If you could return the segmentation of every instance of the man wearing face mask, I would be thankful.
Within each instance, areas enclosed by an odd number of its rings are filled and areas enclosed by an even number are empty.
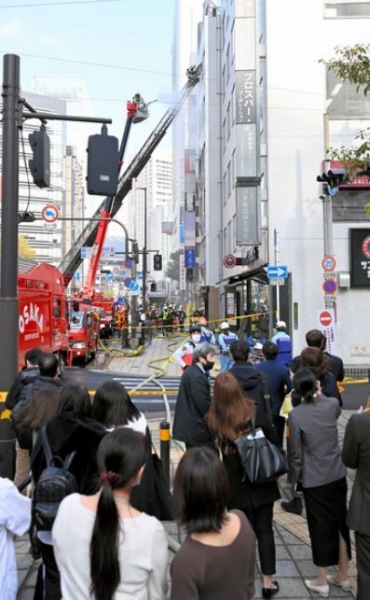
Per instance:
[[[187,449],[196,446],[212,446],[212,436],[208,428],[204,416],[208,412],[211,402],[211,398],[209,378],[207,373],[214,367],[214,348],[209,344],[203,344],[195,348],[192,356],[193,360],[193,364],[186,369],[182,376],[175,409],[173,428],[173,438],[185,443]]]
[[[201,344],[201,325],[195,325],[190,327],[189,334],[190,332],[190,339],[179,347],[173,354],[174,361],[181,366],[183,371],[192,364],[193,360],[193,353],[195,349]]]

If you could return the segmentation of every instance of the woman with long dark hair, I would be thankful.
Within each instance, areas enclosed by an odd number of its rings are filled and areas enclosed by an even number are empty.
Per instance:
[[[174,493],[175,509],[179,523],[186,528],[188,536],[173,561],[171,567],[172,582],[171,593],[171,600],[225,600],[231,598],[235,600],[249,600],[254,593],[255,549],[255,536],[248,520],[241,511],[227,511],[229,488],[228,477],[224,466],[213,449],[205,447],[197,447],[188,450],[181,459],[176,472],[174,482]]]
[[[320,384],[322,394],[328,397],[333,397],[337,399],[340,405],[342,405],[342,401],[334,375],[330,372],[328,359],[319,348],[309,346],[302,351],[299,359],[300,363],[300,367],[309,369],[313,372]]]
[[[147,427],[147,422],[144,416],[133,403],[124,385],[116,381],[107,381],[100,385],[95,394],[93,402],[92,412],[93,418],[102,423],[109,432],[119,426],[128,427],[141,433],[145,434]]]
[[[55,554],[61,577],[62,594],[63,600],[111,600],[125,600],[130,597],[139,600],[165,600],[167,587],[166,575],[168,559],[167,540],[163,527],[158,520],[134,509],[130,503],[131,492],[141,479],[145,466],[146,449],[144,437],[140,433],[124,428],[118,428],[104,437],[98,448],[98,463],[102,489],[93,496],[70,495],[62,501],[52,532]]]
[[[129,428],[143,434],[145,438],[146,450],[146,468],[140,485],[135,488],[132,495],[131,502],[135,508],[148,514],[161,519],[160,507],[156,495],[152,454],[152,441],[150,431],[145,416],[139,410],[132,401],[124,385],[116,381],[105,381],[97,390],[94,397],[92,411],[93,418],[103,425],[108,432],[122,427]]]
[[[273,504],[280,496],[276,481],[257,484],[252,484],[246,481],[242,484],[243,470],[235,443],[237,438],[251,431],[253,417],[256,429],[261,427],[266,438],[278,446],[279,441],[269,418],[265,412],[252,401],[246,398],[237,380],[230,372],[230,370],[219,374],[215,381],[213,401],[207,417],[208,426],[215,436],[217,445],[222,454],[224,464],[229,477],[230,485],[230,501],[228,505],[228,509],[241,509],[249,519],[257,537],[259,554],[263,579],[262,597],[268,599],[278,592],[280,586],[273,579],[276,569],[276,553],[272,523],[273,519]]]
[[[348,563],[350,556],[350,543],[349,532],[346,522],[347,511],[346,500],[347,487],[346,476],[346,469],[343,463],[338,439],[337,420],[341,411],[337,400],[318,393],[318,383],[315,375],[310,369],[302,368],[295,373],[293,385],[296,392],[301,398],[301,403],[290,412],[288,421],[290,433],[290,451],[294,481],[302,480],[302,487],[306,506],[307,520],[311,542],[313,561],[317,568],[318,576],[316,580],[304,582],[309,590],[317,592],[322,597],[329,597],[329,583],[339,586],[348,591],[350,587],[348,579]],[[327,576],[327,566],[338,565],[338,572],[333,576]]]

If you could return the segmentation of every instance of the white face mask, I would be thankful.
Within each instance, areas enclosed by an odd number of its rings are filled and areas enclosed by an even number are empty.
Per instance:
[[[192,337],[192,341],[195,343],[199,343],[201,339],[201,335],[199,334],[193,334]]]

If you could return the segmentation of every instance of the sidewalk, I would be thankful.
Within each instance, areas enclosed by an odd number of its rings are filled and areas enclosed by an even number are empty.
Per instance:
[[[313,564],[305,516],[300,516],[284,512],[277,501],[274,512],[275,536],[277,555],[277,570],[276,577],[279,582],[280,592],[274,597],[278,600],[300,600],[313,598],[320,599],[319,595],[308,591],[304,584],[304,578],[315,578],[316,570]],[[158,366],[167,365],[165,377],[181,376],[181,370],[175,363],[167,363],[172,353],[182,342],[182,337],[172,338],[154,338],[144,354],[136,357],[112,358],[108,366],[109,370],[132,376],[141,376],[148,377],[157,371],[150,367],[150,362]],[[18,566],[19,586],[18,600],[32,600],[39,561],[34,561],[29,553],[29,544],[27,536],[16,540],[16,549]],[[344,592],[339,588],[330,585],[330,598],[352,599],[356,591],[356,576],[355,559],[351,563],[350,573],[353,594]],[[178,462],[183,452],[182,445],[172,441],[171,456],[171,475],[173,476]],[[346,424],[353,411],[344,410],[339,420],[339,436],[342,441]],[[159,449],[158,420],[152,420],[151,426],[154,445]],[[282,498],[289,498],[289,487],[285,476],[279,481]],[[177,541],[178,536],[176,523],[164,523],[167,533]],[[261,587],[261,579],[257,563],[256,572],[256,593],[254,597],[258,600],[262,598]],[[348,499],[352,488],[354,477],[354,472],[348,469]],[[174,556],[170,551],[170,562]],[[334,567],[328,572],[335,572]]]

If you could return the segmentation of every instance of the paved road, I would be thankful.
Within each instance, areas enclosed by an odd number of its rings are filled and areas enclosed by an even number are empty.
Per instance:
[[[76,381],[88,387],[89,391],[94,392],[104,381],[113,380],[121,382],[130,393],[135,403],[142,412],[156,412],[164,410],[163,398],[163,394],[160,386],[164,386],[171,409],[173,410],[175,405],[180,379],[179,377],[163,377],[158,379],[159,384],[154,381],[148,381],[148,377],[126,375],[121,372],[105,371],[100,371],[75,367],[65,369],[65,378]]]

